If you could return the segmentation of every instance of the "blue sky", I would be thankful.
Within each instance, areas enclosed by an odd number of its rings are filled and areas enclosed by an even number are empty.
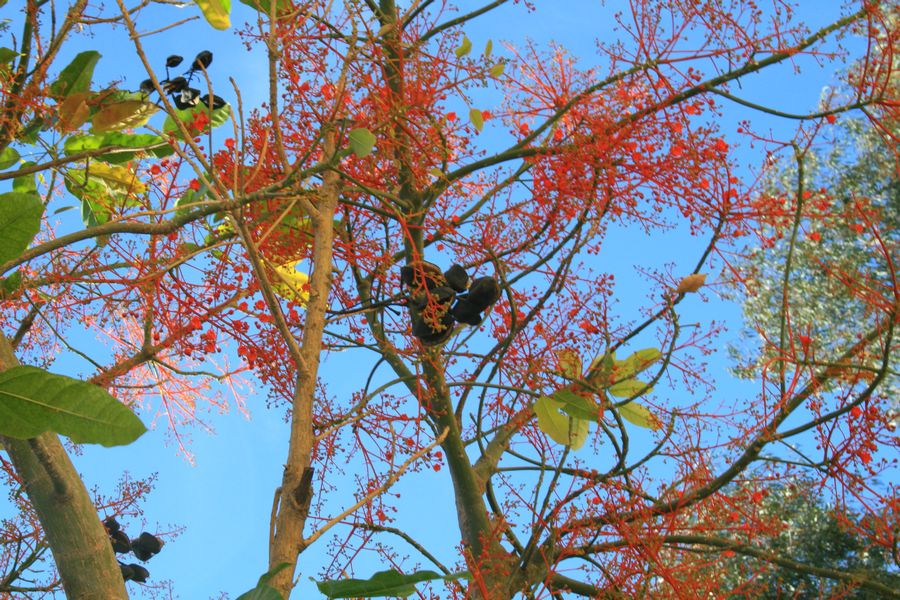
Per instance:
[[[195,432],[190,448],[195,464],[188,463],[161,426],[127,447],[108,449],[88,446],[76,461],[89,486],[101,485],[106,491],[124,470],[139,478],[158,472],[156,488],[145,505],[145,524],[123,521],[123,525],[133,537],[143,530],[162,532],[185,527],[148,565],[152,579],[171,579],[179,598],[190,600],[214,597],[225,591],[234,597],[252,586],[266,567],[268,530],[273,491],[279,482],[288,432],[281,410],[266,410],[264,391],[259,389],[247,400],[251,415],[248,419],[236,411],[206,416],[216,433]],[[619,2],[568,0],[557,2],[537,2],[537,11],[529,13],[518,7],[505,7],[465,29],[475,48],[483,48],[487,39],[494,38],[496,54],[504,54],[497,42],[507,40],[515,44],[527,37],[539,43],[555,40],[590,64],[595,38],[612,34],[610,13]],[[261,51],[248,52],[232,30],[219,33],[198,19],[180,28],[144,39],[152,63],[160,66],[168,54],[182,54],[188,59],[201,50],[209,49],[216,54],[210,72],[215,78],[235,77],[247,107],[257,106],[266,95],[265,64]],[[440,558],[454,563],[458,538],[447,473],[422,473],[397,484],[406,500],[402,525]],[[803,60],[801,77],[794,77],[788,64],[741,82],[743,96],[750,99],[776,99],[783,109],[804,112],[816,106],[822,87],[832,82],[832,67]],[[673,260],[690,271],[702,242],[676,230],[647,244],[634,244],[634,230],[612,230],[600,262],[627,255],[634,263],[657,265]],[[70,53],[93,48],[103,53],[94,81],[124,80],[122,87],[134,89],[146,77],[124,32],[97,26],[69,48]],[[738,120],[751,115],[744,109],[726,105],[721,125],[729,141],[738,145],[734,160],[738,172],[747,175],[760,163],[759,151],[747,147],[735,132]],[[706,303],[697,298],[684,303],[683,322],[723,320],[738,323],[739,311],[712,298]],[[314,576],[323,563],[326,546],[321,541],[301,557],[302,578],[293,598],[318,598],[307,576]],[[196,7],[162,6],[148,7],[141,29],[200,13]],[[840,2],[804,1],[801,15],[814,25],[828,22],[838,14]],[[348,354],[334,354],[324,367],[323,377],[333,381],[362,370]],[[629,294],[640,294],[645,282],[627,265],[617,270],[618,296],[625,301]],[[724,372],[727,356],[714,357],[709,370],[719,374],[721,397],[742,393]],[[757,127],[768,121],[781,137],[788,137],[795,124],[752,114]],[[256,13],[235,0],[233,23],[238,24]],[[55,365],[54,370],[86,371],[85,366],[72,361]],[[0,8],[0,17],[9,16],[15,7]],[[140,597],[139,586],[129,584],[134,597]],[[371,572],[387,567],[372,561]],[[332,393],[352,390],[334,386]]]

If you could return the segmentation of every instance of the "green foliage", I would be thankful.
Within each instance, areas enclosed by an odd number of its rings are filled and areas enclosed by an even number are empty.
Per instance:
[[[332,580],[317,582],[318,590],[330,599],[345,598],[402,597],[406,597],[416,592],[415,584],[426,581],[441,580],[447,581],[470,577],[467,572],[456,573],[444,576],[434,571],[420,571],[406,575],[402,574],[395,570],[376,572],[371,578],[365,580],[355,579]]]
[[[109,446],[123,445],[132,442],[147,430],[133,412],[100,387],[71,378],[50,373],[42,369],[29,366],[19,366],[0,373],[0,434],[17,439],[29,439],[47,431],[51,431],[68,437],[77,443],[93,443]]]
[[[473,107],[469,112],[470,120],[476,130],[480,132],[483,128],[484,124],[484,120],[482,111]]]
[[[55,82],[51,84],[50,91],[56,98],[62,98],[77,93],[85,93],[89,91],[94,69],[101,56],[98,52],[92,50],[79,53],[68,66],[64,68]]]
[[[369,155],[372,151],[376,141],[376,137],[371,131],[366,128],[358,128],[351,131],[348,136],[351,149],[355,155],[361,158]]]
[[[67,137],[64,142],[63,149],[67,155],[103,148],[111,148],[110,152],[97,156],[96,159],[111,163],[116,164],[130,161],[142,154],[148,153],[157,158],[161,158],[172,154],[174,150],[162,137],[152,134],[128,134],[115,132],[98,135],[72,135]]]
[[[559,444],[570,446],[574,450],[580,449],[586,441],[589,430],[589,421],[561,412],[568,406],[565,402],[554,397],[542,396],[535,403],[533,409],[537,417],[538,428]]]
[[[231,114],[231,107],[227,102],[224,106],[211,110],[205,105],[199,105],[190,109],[176,110],[173,119],[172,115],[167,116],[163,126],[163,132],[178,138],[182,137],[181,131],[174,120],[177,119],[184,123],[191,135],[199,135],[206,132],[227,122]]]
[[[786,557],[812,567],[856,572],[865,577],[874,579],[894,589],[900,589],[900,576],[891,565],[892,561],[889,551],[878,546],[866,544],[864,537],[847,528],[846,521],[859,530],[874,532],[875,524],[870,525],[851,513],[841,510],[845,523],[820,500],[821,495],[809,482],[799,479],[789,483],[768,488],[758,507],[759,514],[766,518],[776,518],[785,523],[785,528],[775,537],[756,539],[753,544],[770,553]],[[723,571],[716,574],[723,580],[725,589],[734,589],[742,585],[750,585],[756,597],[809,599],[838,596],[842,589],[840,584],[833,580],[771,564],[746,556],[737,556],[723,561],[717,567]],[[876,600],[881,595],[857,589],[842,597],[870,600]]]
[[[0,264],[18,257],[29,245],[39,230],[44,207],[39,196],[35,193],[14,191],[0,194],[0,232]]]
[[[256,10],[265,15],[269,15],[273,2],[274,4],[276,16],[287,14],[292,10],[289,0],[240,0],[240,2]]]
[[[455,53],[457,57],[461,58],[467,55],[471,52],[472,48],[472,43],[468,37],[464,36],[460,46],[455,49]]]
[[[0,170],[4,170],[14,165],[20,158],[19,154],[13,147],[5,147],[0,153]]]
[[[283,596],[273,588],[268,585],[268,582],[279,572],[291,566],[289,563],[282,563],[261,576],[259,579],[256,587],[238,596],[235,600],[284,600]]]

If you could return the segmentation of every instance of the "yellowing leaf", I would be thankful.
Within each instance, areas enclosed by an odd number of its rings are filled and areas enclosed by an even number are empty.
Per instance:
[[[620,381],[632,378],[639,373],[647,368],[660,359],[662,355],[659,349],[653,348],[648,348],[637,351],[621,361],[615,360],[615,366],[614,377],[616,381]]]
[[[67,133],[80,127],[88,120],[91,111],[86,102],[90,94],[86,92],[80,92],[68,95],[58,106],[58,112],[59,120],[57,124],[58,130],[62,133]]]
[[[498,77],[504,73],[505,67],[505,62],[502,61],[495,64],[490,70],[490,75],[493,77]]]
[[[456,56],[461,58],[465,56],[470,53],[472,48],[472,44],[468,37],[464,36],[461,44],[455,51]]]
[[[223,30],[230,27],[230,8],[231,4],[230,0],[195,0],[196,4],[199,6],[210,25],[216,29]]]
[[[575,351],[567,349],[556,350],[557,360],[559,365],[561,374],[565,377],[571,380],[575,380],[580,378],[582,374],[582,364],[579,355]]]
[[[488,39],[485,46],[484,55],[486,58],[490,57],[490,56],[492,52],[492,40]]]
[[[157,106],[150,102],[133,99],[109,103],[103,106],[91,119],[93,133],[103,133],[113,131],[120,131],[144,125],[154,113],[158,110]]]
[[[584,420],[570,417],[559,411],[565,404],[548,396],[541,396],[535,403],[533,409],[537,417],[538,427],[553,440],[563,445],[571,446],[573,450],[578,450],[586,440],[589,428],[588,422]]]
[[[675,292],[679,294],[696,292],[705,284],[706,274],[693,274],[683,278],[677,288]]]
[[[648,408],[635,402],[632,402],[625,405],[617,407],[619,414],[626,420],[640,427],[655,430],[661,429],[661,422]]]
[[[141,194],[146,191],[146,187],[144,183],[140,181],[132,170],[124,166],[116,165],[100,162],[91,162],[86,170],[89,177],[102,180],[111,191],[115,193],[130,195],[135,194]]]
[[[308,284],[309,278],[307,274],[297,271],[296,267],[301,261],[294,261],[273,267],[273,274],[271,283],[273,291],[280,296],[286,299],[294,302],[300,305],[304,305],[308,302],[310,295]]]

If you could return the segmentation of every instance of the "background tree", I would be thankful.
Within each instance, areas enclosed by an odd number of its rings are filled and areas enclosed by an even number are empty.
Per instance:
[[[735,176],[716,115],[718,98],[740,102],[732,88],[742,77],[822,49],[831,36],[856,33],[874,41],[846,84],[853,99],[802,118],[815,123],[846,110],[864,109],[884,122],[898,106],[886,89],[898,32],[877,2],[855,3],[843,18],[817,31],[805,31],[778,2],[766,13],[752,3],[640,2],[618,17],[620,38],[599,43],[599,65],[583,69],[562,48],[474,49],[465,27],[506,2],[499,0],[465,13],[436,2],[270,2],[243,35],[268,52],[269,102],[247,111],[203,57],[163,67],[148,60],[139,7],[119,1],[111,13],[76,1],[63,19],[47,18],[55,7],[29,0],[5,78],[0,150],[26,145],[32,165],[12,161],[0,176],[30,200],[6,197],[6,205],[54,208],[63,187],[79,200],[82,219],[40,225],[0,266],[6,279],[0,348],[5,370],[21,361],[48,366],[82,323],[99,328],[110,350],[88,355],[97,373],[85,376],[134,407],[162,407],[176,428],[189,421],[211,378],[229,382],[240,372],[252,372],[290,417],[291,431],[269,532],[269,574],[260,585],[288,597],[304,552],[327,534],[335,542],[322,591],[332,597],[361,596],[431,580],[447,581],[437,595],[478,598],[679,594],[729,591],[721,570],[695,560],[698,546],[783,563],[786,557],[762,553],[750,543],[767,525],[759,517],[740,530],[727,524],[732,511],[759,512],[755,487],[799,469],[813,469],[820,483],[859,498],[871,543],[890,549],[896,542],[896,496],[866,486],[866,477],[888,465],[866,459],[868,444],[891,443],[885,400],[873,392],[889,373],[897,310],[896,281],[863,277],[857,289],[868,310],[854,337],[809,357],[808,335],[792,327],[787,299],[776,307],[782,317],[758,396],[724,406],[711,394],[683,395],[679,378],[691,389],[704,382],[697,355],[710,350],[710,330],[683,327],[679,316],[711,270],[748,231],[790,222],[792,239],[811,213],[803,187],[777,202],[754,194]],[[54,434],[18,441],[5,431],[4,444],[38,514],[70,598],[126,597],[104,530]],[[702,241],[691,264],[653,270],[641,298],[624,298],[644,315],[639,321],[619,316],[614,276],[595,265],[610,230],[623,227],[650,238],[678,225]],[[387,492],[396,481],[428,468],[447,473],[453,485],[460,540],[454,564],[444,565],[392,521],[404,506]],[[81,53],[64,70],[51,69],[60,46],[79,26],[122,25],[149,77],[138,86],[91,84],[94,54]],[[352,351],[371,372],[353,380],[354,393],[335,393],[319,369],[337,350]],[[809,432],[828,438],[820,460],[773,462],[765,451]],[[399,570],[370,580],[346,580],[364,548]],[[837,568],[826,576],[888,596],[897,592],[876,580]],[[441,572],[422,572],[392,549],[399,536]],[[213,27],[228,27],[226,2],[197,2]],[[862,267],[893,262],[895,247],[877,242]],[[863,236],[883,239],[871,213],[858,210]],[[502,93],[502,103],[487,110],[478,99],[483,85]],[[232,368],[217,355],[231,348],[243,362]],[[727,492],[735,480],[754,491],[739,497]],[[793,270],[789,259],[782,268],[787,289]]]

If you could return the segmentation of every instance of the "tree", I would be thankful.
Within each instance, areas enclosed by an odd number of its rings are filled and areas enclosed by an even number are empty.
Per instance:
[[[797,470],[814,470],[819,482],[861,500],[870,545],[896,545],[896,494],[868,487],[865,477],[889,465],[866,454],[869,444],[892,444],[886,401],[873,392],[890,372],[897,312],[896,279],[863,279],[858,290],[867,314],[850,340],[816,351],[790,323],[788,301],[775,308],[783,317],[757,397],[723,409],[703,393],[685,400],[675,378],[693,389],[705,377],[695,355],[709,350],[710,331],[685,327],[678,318],[713,268],[747,232],[785,220],[795,225],[823,217],[805,211],[805,190],[777,202],[755,195],[732,171],[729,146],[715,125],[718,100],[748,104],[734,93],[741,78],[787,61],[824,54],[835,35],[860,35],[873,41],[845,80],[851,99],[799,118],[816,124],[851,109],[887,123],[898,110],[888,82],[898,33],[879,2],[861,2],[831,25],[809,32],[779,4],[764,12],[753,3],[638,2],[618,16],[621,39],[600,42],[599,66],[583,69],[560,47],[475,51],[466,28],[506,0],[457,13],[436,2],[262,2],[245,39],[267,49],[270,88],[266,105],[246,110],[208,55],[156,65],[147,57],[139,4],[105,12],[78,0],[62,15],[40,0],[27,0],[15,49],[4,53],[0,150],[13,191],[3,198],[3,230],[16,231],[0,249],[3,286],[0,392],[10,402],[83,408],[89,395],[101,407],[144,406],[159,402],[179,428],[190,421],[210,382],[253,372],[290,416],[291,430],[269,530],[269,570],[257,590],[287,598],[306,551],[328,534],[340,540],[320,590],[331,598],[407,592],[424,580],[447,586],[442,595],[477,598],[681,595],[684,588],[726,593],[723,571],[695,558],[697,547],[784,563],[789,558],[762,552],[751,542],[766,526],[730,527],[727,515],[759,508],[755,492],[735,497],[727,486],[738,481],[748,490]],[[87,433],[50,410],[3,429],[3,445],[37,515],[69,598],[127,598],[105,529],[57,434],[79,441],[122,443],[142,429],[128,419]],[[609,229],[623,224],[651,235],[681,224],[704,244],[691,268],[652,272],[635,323],[617,316],[615,279],[593,265]],[[397,499],[386,493],[395,482],[428,467],[448,474],[456,498],[460,553],[455,565],[443,565],[391,520]],[[148,77],[140,86],[92,83],[97,52],[82,52],[60,70],[60,49],[80,27],[123,26]],[[87,355],[97,371],[82,383],[16,364],[51,365],[81,322],[100,329],[110,350]],[[332,394],[319,369],[332,350],[353,351],[371,368],[348,397]],[[807,434],[829,436],[822,459],[809,464],[772,460],[768,448]],[[348,579],[361,548],[374,550],[396,569],[369,579]],[[877,580],[836,568],[825,576],[888,596],[897,592]],[[440,571],[419,571],[382,542],[401,538]],[[197,0],[212,27],[229,27],[228,1]],[[82,221],[43,219],[64,196],[78,199]],[[352,498],[337,494],[331,482],[347,458],[358,485]],[[872,263],[894,264],[895,246],[866,244]],[[877,216],[860,210],[861,234],[882,242]],[[503,103],[487,108],[475,100],[484,85],[503,94]],[[242,358],[238,368],[216,358],[227,350]]]

